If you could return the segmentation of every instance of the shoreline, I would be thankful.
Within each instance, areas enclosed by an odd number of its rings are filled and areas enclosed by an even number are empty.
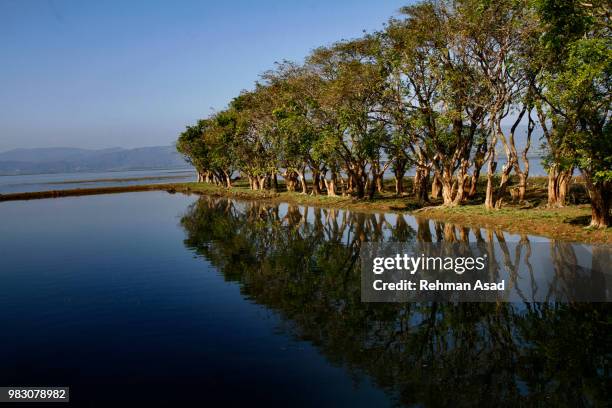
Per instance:
[[[6,173],[0,174],[0,177],[11,177],[34,176],[42,176],[71,175],[94,174],[117,173],[142,172],[157,171],[180,172],[194,172],[193,168],[189,167],[181,168],[183,167],[171,168],[162,167],[158,168],[145,168],[137,169],[115,170],[100,170],[78,171],[65,171],[24,173]]]
[[[363,212],[386,212],[405,213],[413,216],[437,220],[460,225],[502,230],[510,233],[536,235],[563,241],[593,244],[612,244],[612,228],[601,230],[586,228],[584,224],[590,216],[590,205],[573,205],[562,208],[547,208],[543,207],[523,208],[509,205],[499,210],[489,211],[482,205],[471,204],[455,207],[446,207],[436,206],[421,208],[408,196],[398,197],[390,193],[370,199],[359,200],[352,197],[331,197],[324,195],[309,195],[292,192],[278,192],[263,190],[254,191],[244,187],[233,187],[229,189],[208,184],[191,182],[193,183],[167,183],[106,187],[0,194],[0,202],[34,200],[39,199],[151,191],[165,191],[169,193],[182,193],[274,202],[284,202],[299,205],[340,208]]]
[[[20,192],[16,193],[0,194],[0,202],[17,201],[25,201],[42,199],[68,197],[94,195],[109,194],[132,192],[164,190],[168,190],[172,188],[172,184],[151,184],[120,186],[116,186],[89,188],[64,189],[60,190],[51,190],[32,192]]]

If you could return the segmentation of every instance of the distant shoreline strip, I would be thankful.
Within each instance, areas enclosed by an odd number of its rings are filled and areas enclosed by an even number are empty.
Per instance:
[[[29,200],[66,197],[75,196],[82,196],[102,194],[108,194],[130,192],[153,191],[165,191],[173,193],[177,191],[175,184],[147,184],[145,185],[139,185],[104,187],[76,189],[54,190],[34,192],[25,192],[4,194],[0,194],[0,202],[7,201]]]

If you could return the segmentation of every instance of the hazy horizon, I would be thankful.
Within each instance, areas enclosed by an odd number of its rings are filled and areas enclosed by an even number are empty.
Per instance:
[[[58,149],[66,149],[89,150],[93,151],[108,150],[118,149],[127,150],[140,149],[160,147],[165,147],[174,146],[174,142],[162,145],[146,145],[130,147],[114,146],[105,147],[97,148],[86,148],[78,146],[61,146],[33,147],[18,147],[6,149],[0,149],[0,154],[11,152],[17,150],[31,150]]]
[[[19,148],[71,147],[90,149],[171,145],[185,126],[224,106],[243,89],[251,88],[258,75],[283,59],[301,61],[313,48],[342,39],[361,36],[363,30],[376,31],[408,1],[389,0],[384,2],[314,0],[297,4],[270,0],[254,3],[243,1],[206,3],[193,1],[172,2],[111,2],[107,3],[66,1],[16,2],[0,0],[0,51],[4,57],[0,69],[4,81],[0,99],[0,152]]]

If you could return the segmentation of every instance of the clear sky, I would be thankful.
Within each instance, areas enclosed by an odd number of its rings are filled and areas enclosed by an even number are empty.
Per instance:
[[[409,0],[351,0],[155,1],[126,1],[0,0],[0,151],[21,147],[82,147],[86,148],[129,147],[172,144],[184,127],[214,110],[223,108],[231,98],[252,85],[258,74],[272,67],[274,62],[286,59],[301,61],[311,49],[341,39],[361,36],[362,30],[375,31]]]

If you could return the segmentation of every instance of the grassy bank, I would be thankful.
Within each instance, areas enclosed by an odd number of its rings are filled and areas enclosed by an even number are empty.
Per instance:
[[[543,204],[546,196],[545,183],[540,179],[535,179],[528,191],[527,202],[520,205],[509,203],[502,209],[490,211],[485,209],[478,196],[473,202],[457,207],[447,207],[435,206],[441,203],[434,201],[430,207],[423,208],[410,196],[398,197],[391,192],[376,195],[372,200],[358,200],[351,197],[333,197],[308,195],[283,191],[281,192],[253,191],[241,186],[228,189],[204,184],[190,183],[177,185],[177,190],[187,189],[187,191],[214,195],[292,203],[315,206],[337,207],[366,212],[384,211],[393,212],[409,212],[415,215],[466,226],[477,226],[505,230],[509,232],[539,235],[566,241],[596,243],[612,243],[612,228],[601,230],[586,228],[590,220],[590,205],[582,203],[561,208],[546,208]],[[580,197],[576,197],[576,201],[585,201]]]
[[[597,230],[586,228],[590,218],[590,206],[584,203],[584,199],[578,192],[575,199],[577,204],[561,208],[548,208],[544,207],[546,193],[544,180],[534,178],[527,193],[526,202],[519,204],[508,203],[502,210],[487,211],[482,204],[482,197],[476,197],[474,201],[462,206],[450,208],[435,206],[440,203],[434,200],[429,207],[423,208],[410,196],[398,197],[393,194],[391,188],[387,188],[388,193],[378,194],[372,199],[359,200],[352,197],[330,197],[323,195],[316,196],[284,191],[252,191],[243,183],[239,183],[234,187],[229,189],[202,183],[175,183],[75,189],[0,195],[0,201],[7,201],[104,194],[145,191],[161,191],[199,194],[276,202],[285,202],[304,205],[344,208],[356,211],[369,212],[383,211],[390,212],[410,212],[415,215],[466,226],[477,226],[505,230],[510,232],[539,235],[566,241],[612,244],[612,228]]]
[[[476,226],[503,230],[519,234],[526,234],[539,235],[565,241],[593,243],[612,243],[612,227],[605,230],[587,228],[590,218],[590,205],[571,206],[551,209],[539,208],[522,209],[518,208],[504,208],[492,211],[488,210],[482,205],[470,205],[451,208],[438,207],[434,208],[428,208],[418,212],[419,216],[430,218],[465,226]]]

